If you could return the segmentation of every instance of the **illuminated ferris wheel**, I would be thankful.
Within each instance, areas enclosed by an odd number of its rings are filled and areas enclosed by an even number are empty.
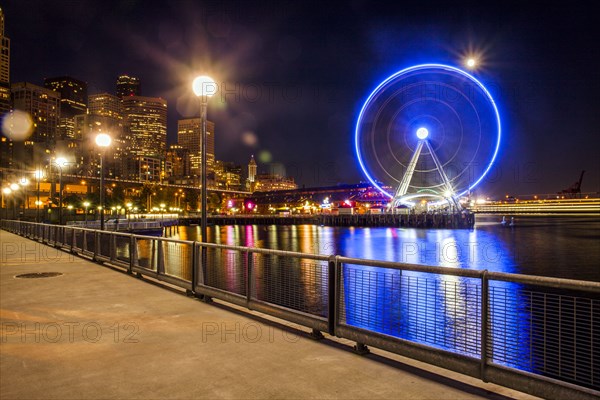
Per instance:
[[[419,202],[435,205],[448,204],[459,207],[458,199],[466,194],[481,182],[490,170],[497,156],[501,137],[501,126],[499,113],[494,100],[483,84],[471,75],[455,67],[438,64],[423,64],[401,70],[386,79],[373,90],[362,107],[355,127],[355,145],[358,159],[363,172],[372,184],[391,199],[390,206],[404,205],[412,206]]]

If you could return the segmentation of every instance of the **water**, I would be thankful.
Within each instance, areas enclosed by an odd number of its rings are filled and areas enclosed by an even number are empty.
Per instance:
[[[310,225],[286,226],[209,226],[209,241],[214,243],[348,257],[524,274],[594,281],[600,281],[600,217],[515,217],[515,227],[503,227],[498,216],[478,216],[475,228],[471,230],[331,227]],[[476,279],[345,264],[341,281],[340,320],[346,324],[477,358],[481,355],[481,281]],[[595,360],[600,359],[600,301],[599,296],[576,294],[492,280],[489,292],[489,358],[496,363],[599,389],[600,371]],[[256,299],[323,317],[327,316],[327,263],[315,261],[254,254]],[[207,284],[245,296],[245,260],[239,252],[227,250],[222,252],[210,252],[206,279]],[[170,245],[165,250],[167,271],[189,279],[190,271],[177,271],[178,261],[190,258],[190,249]],[[180,227],[173,237],[185,240],[200,240],[200,227]]]
[[[326,255],[334,254],[350,257],[439,266],[545,276],[595,281],[600,281],[600,218],[580,217],[515,217],[515,227],[505,227],[500,224],[501,216],[478,216],[475,228],[471,230],[387,228],[383,227],[374,228],[331,227],[310,225],[288,226],[261,226],[257,225],[237,226],[209,226],[209,241],[222,244],[274,249]],[[199,226],[186,227],[180,226],[173,238],[188,240],[199,240],[201,236]]]

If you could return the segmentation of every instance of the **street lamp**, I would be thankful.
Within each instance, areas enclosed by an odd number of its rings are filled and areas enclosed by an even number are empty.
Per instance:
[[[67,209],[69,210],[69,214],[71,214],[73,209],[73,205],[69,205],[71,204],[67,205]]]
[[[40,206],[42,203],[40,200],[40,182],[44,175],[43,171],[39,169],[34,172],[34,176],[36,180],[37,184],[36,203],[36,222],[39,223],[40,221],[40,216],[39,214]]]
[[[63,199],[62,177],[62,170],[65,165],[66,165],[67,161],[64,157],[59,157],[54,160],[56,164],[59,168],[59,225],[62,225],[62,221],[63,221],[62,217]]]
[[[208,98],[214,95],[217,90],[217,86],[214,80],[207,76],[199,76],[194,79],[192,86],[195,95],[200,98],[200,108],[202,132],[201,147],[201,166],[202,170],[201,183],[201,210],[202,214],[201,225],[202,242],[207,242],[207,180],[206,161],[207,157],[206,152],[206,147],[207,137],[206,128],[207,108]],[[203,262],[205,261],[203,257]]]
[[[101,222],[100,229],[104,231],[104,207],[105,209],[104,200],[104,160],[105,152],[106,148],[110,146],[112,139],[109,135],[104,133],[99,133],[96,137],[95,141],[97,145],[101,149],[100,170],[100,220]]]
[[[19,179],[19,184],[23,189],[23,196],[24,200],[23,205],[23,216],[22,214],[23,220],[25,217],[25,209],[30,207],[28,205],[27,186],[29,185],[30,181],[25,177],[23,177]]]
[[[5,209],[5,219],[8,219],[8,201],[6,198],[6,196],[10,195],[12,193],[12,189],[9,187],[4,187],[2,190],[2,204],[4,205]]]
[[[86,201],[83,204],[83,205],[85,209],[84,221],[84,225],[87,227],[87,221],[88,207],[90,206],[90,202]]]

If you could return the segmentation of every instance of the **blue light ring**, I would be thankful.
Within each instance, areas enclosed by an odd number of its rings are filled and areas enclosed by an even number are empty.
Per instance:
[[[363,172],[367,178],[378,190],[389,198],[394,197],[378,185],[368,172],[362,160],[361,154],[358,142],[359,132],[359,126],[366,108],[374,96],[386,85],[392,80],[405,73],[422,69],[433,68],[439,68],[444,69],[458,73],[466,77],[476,83],[483,91],[491,102],[496,118],[498,128],[496,146],[494,153],[487,167],[480,177],[466,190],[457,195],[459,197],[476,187],[487,174],[491,168],[497,156],[501,140],[501,124],[499,112],[496,104],[493,98],[485,86],[478,80],[470,74],[457,68],[442,64],[422,64],[409,67],[395,73],[379,84],[371,93],[363,104],[359,113],[355,127],[355,149],[359,163]]]

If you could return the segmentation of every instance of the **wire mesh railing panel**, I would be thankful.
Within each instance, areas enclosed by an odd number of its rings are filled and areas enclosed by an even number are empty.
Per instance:
[[[137,264],[141,267],[153,270],[157,270],[157,265],[158,249],[156,244],[157,240],[149,238],[149,239],[136,238]]]
[[[130,245],[130,238],[125,236],[116,236],[115,241],[116,247],[115,254],[117,261],[125,262],[129,263],[131,254]]]
[[[328,261],[322,261],[270,254],[253,253],[254,282],[252,284],[254,297],[259,300],[322,317],[328,317]]]
[[[515,283],[502,287],[490,286],[490,342],[488,346],[488,356],[495,363],[600,390],[600,298],[560,294],[547,289],[533,291]]]
[[[74,230],[75,239],[74,244],[75,249],[82,251],[84,248],[84,231],[80,230]]]
[[[163,250],[165,267],[165,273],[185,280],[191,281],[192,277],[192,263],[193,245],[187,243],[169,242],[158,242],[163,246]]]
[[[113,236],[110,232],[104,233],[104,232],[98,233],[99,237],[97,245],[100,246],[96,253],[107,258],[111,257],[111,253],[113,245]]]
[[[206,265],[204,269],[204,281],[205,285],[241,295],[245,296],[247,292],[246,290],[247,272],[247,253],[237,250],[214,248],[206,248]],[[202,260],[202,248],[200,248],[199,256]]]
[[[481,289],[477,279],[435,275],[424,273],[412,273],[400,270],[366,266],[343,265],[339,305],[339,321],[344,324],[424,344],[469,356],[478,357],[481,351],[480,341],[481,331]]]

